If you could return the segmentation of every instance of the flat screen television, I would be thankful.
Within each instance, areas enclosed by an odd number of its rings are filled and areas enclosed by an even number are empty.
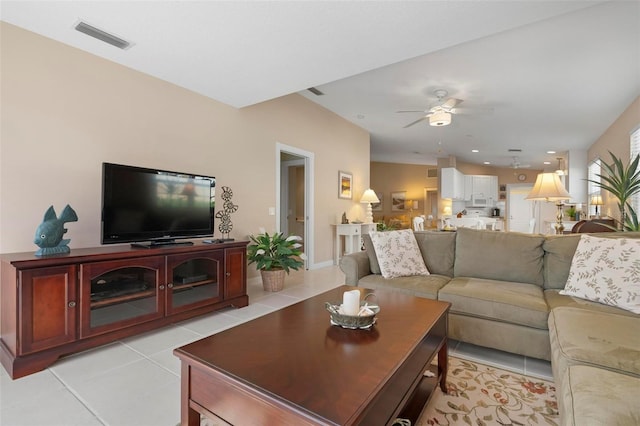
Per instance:
[[[191,244],[175,240],[214,236],[215,177],[109,163],[103,163],[101,237],[102,244],[109,244],[131,242],[134,246],[149,247],[170,244]]]

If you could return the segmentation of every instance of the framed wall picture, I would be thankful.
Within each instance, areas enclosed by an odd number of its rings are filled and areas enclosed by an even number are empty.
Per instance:
[[[372,211],[383,211],[383,193],[381,192],[377,193],[376,194],[376,195],[380,201],[377,203],[373,203],[371,204],[372,208]]]
[[[405,209],[406,191],[398,191],[396,192],[392,192],[391,195],[391,211],[404,211]]]
[[[344,199],[352,199],[353,196],[352,192],[353,184],[353,175],[350,173],[342,171],[339,171],[339,198]]]

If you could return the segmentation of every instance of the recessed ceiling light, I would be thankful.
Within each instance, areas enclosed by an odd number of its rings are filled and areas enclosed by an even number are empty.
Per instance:
[[[472,149],[471,152],[473,153],[477,153],[480,151],[477,149]]]
[[[545,153],[550,154],[555,154],[556,152],[557,151],[550,150]]]
[[[486,165],[490,165],[492,163],[488,161],[484,161],[485,166]]]
[[[552,164],[551,163],[550,161],[544,161],[543,164],[548,165]]]

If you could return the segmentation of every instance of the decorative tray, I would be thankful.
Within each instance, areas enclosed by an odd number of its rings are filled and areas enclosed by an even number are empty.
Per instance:
[[[366,298],[373,294],[368,294],[360,304],[360,315],[355,316],[342,313],[341,308],[341,304],[337,304],[325,302],[325,308],[330,314],[331,324],[340,326],[344,328],[355,329],[366,329],[372,327],[376,321],[376,315],[380,312],[380,308],[378,305],[374,305],[366,301]]]

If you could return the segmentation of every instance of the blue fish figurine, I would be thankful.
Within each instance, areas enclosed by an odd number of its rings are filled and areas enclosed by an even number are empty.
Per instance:
[[[64,227],[64,223],[78,221],[77,213],[67,204],[58,218],[52,205],[46,212],[42,223],[38,227],[35,234],[34,242],[39,248],[34,255],[38,256],[42,256],[54,254],[67,253],[71,252],[68,246],[70,239],[62,239],[63,235],[68,231]]]

